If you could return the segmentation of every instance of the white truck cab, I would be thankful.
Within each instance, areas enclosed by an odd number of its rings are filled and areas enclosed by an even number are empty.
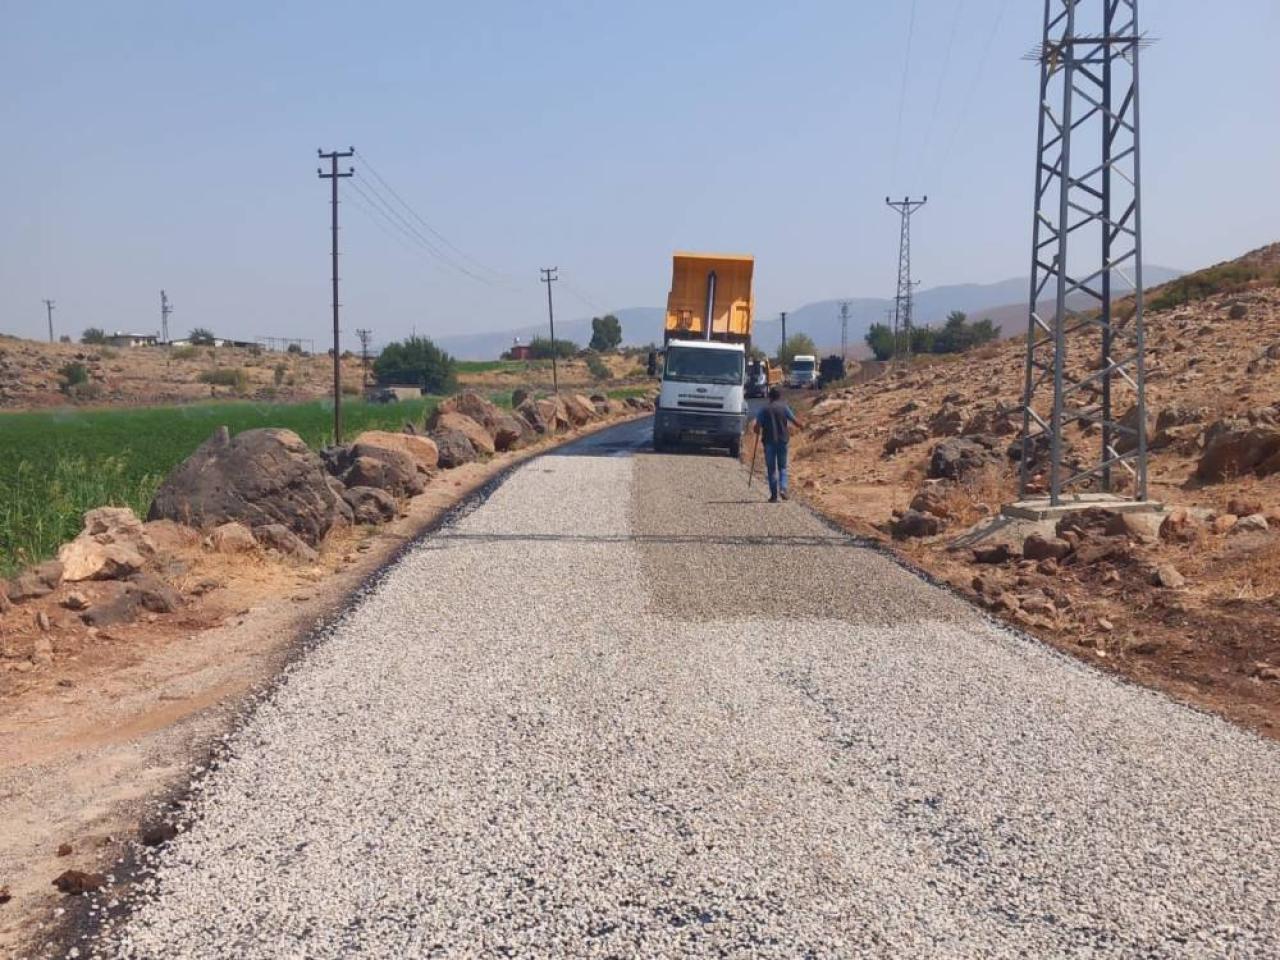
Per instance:
[[[789,372],[788,385],[794,388],[816,388],[818,381],[817,359],[812,355],[797,355],[793,357]]]
[[[738,457],[748,412],[744,391],[746,350],[744,344],[702,340],[670,340],[666,345],[661,386],[654,420],[654,448],[660,452],[680,443],[695,443],[706,446],[727,448],[731,456]]]

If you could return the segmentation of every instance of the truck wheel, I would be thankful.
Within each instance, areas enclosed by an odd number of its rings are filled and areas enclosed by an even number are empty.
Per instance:
[[[740,457],[741,449],[741,439],[735,439],[730,442],[729,447],[729,454],[732,458],[737,459]]]

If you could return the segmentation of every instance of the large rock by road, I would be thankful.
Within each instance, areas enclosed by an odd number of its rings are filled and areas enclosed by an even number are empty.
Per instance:
[[[444,411],[436,410],[428,422],[430,436],[434,438],[439,431],[453,430],[463,434],[477,453],[484,455],[493,455],[496,451],[494,439],[482,424],[467,415],[452,411]]]
[[[378,447],[388,449],[409,455],[423,471],[432,471],[438,466],[438,451],[434,442],[429,437],[413,434],[371,430],[362,432],[355,439],[355,443],[371,447]]]
[[[1243,476],[1251,473],[1261,477],[1280,472],[1280,428],[1260,422],[1252,425],[1246,420],[1222,420],[1213,424],[1206,433],[1205,448],[1197,467],[1196,476],[1203,481],[1214,482]]]
[[[431,438],[437,446],[440,467],[447,469],[452,469],[474,461],[479,458],[477,452],[466,434],[459,430],[446,427],[438,427],[431,432]]]
[[[282,523],[310,545],[316,545],[335,525],[350,517],[349,509],[329,486],[321,459],[293,431],[276,428],[252,429],[232,437],[224,426],[171,473],[158,490],[148,513],[148,520],[168,519],[203,528],[235,520],[252,527],[270,523]]]
[[[95,579],[117,579],[127,577],[142,570],[147,560],[155,554],[154,546],[136,515],[128,507],[104,507],[88,511],[84,516],[84,527],[76,539],[62,546],[57,556],[63,567],[63,580],[74,582]]]

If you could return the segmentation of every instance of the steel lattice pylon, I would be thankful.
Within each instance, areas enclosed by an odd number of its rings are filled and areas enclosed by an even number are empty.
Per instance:
[[[1065,489],[1087,487],[1111,493],[1113,467],[1122,466],[1132,477],[1133,500],[1147,498],[1147,456],[1140,202],[1139,101],[1139,51],[1146,44],[1138,29],[1137,0],[1045,0],[1044,41],[1031,55],[1040,63],[1040,100],[1032,268],[1024,386],[1020,494],[1030,494],[1036,461],[1047,464],[1051,504],[1058,505]],[[1065,461],[1064,427],[1075,422],[1100,432],[1101,452],[1096,462]],[[1118,275],[1134,292],[1133,312],[1113,313],[1113,281]],[[1081,292],[1092,302],[1082,311],[1068,313],[1068,299]],[[1039,308],[1047,293],[1054,298],[1053,315],[1046,321]],[[1083,139],[1100,152],[1079,163]],[[1112,388],[1123,388],[1133,396],[1122,409]]]
[[[906,360],[910,360],[914,284],[911,279],[910,218],[915,211],[927,203],[928,197],[924,196],[921,200],[913,201],[908,197],[898,202],[886,197],[885,203],[899,213],[901,218],[899,264],[894,318],[893,341],[893,360],[898,359],[900,344]]]

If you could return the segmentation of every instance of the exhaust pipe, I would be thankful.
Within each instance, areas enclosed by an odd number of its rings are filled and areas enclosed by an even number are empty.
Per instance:
[[[708,276],[707,295],[707,300],[705,316],[705,324],[704,339],[708,341],[712,340],[712,332],[713,314],[716,290],[716,273],[714,270],[709,272]]]

